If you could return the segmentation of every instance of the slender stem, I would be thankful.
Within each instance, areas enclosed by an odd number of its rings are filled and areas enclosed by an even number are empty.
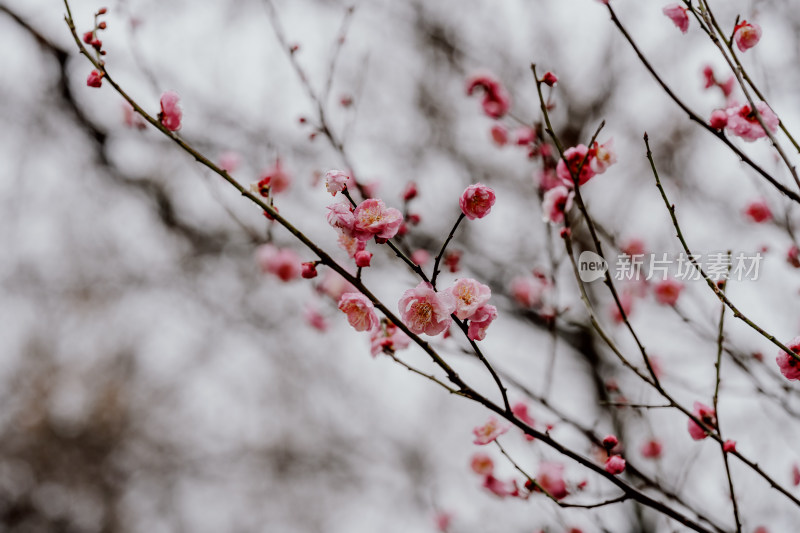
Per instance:
[[[675,212],[675,205],[670,203],[659,177],[652,155],[649,144],[649,139],[647,133],[644,133],[644,140],[647,150],[647,157],[650,163],[651,169],[655,178],[656,185],[669,212],[678,238],[688,258],[720,300],[731,309],[734,317],[741,320],[779,348],[800,362],[800,356],[791,350],[773,336],[756,324],[741,312],[728,298],[725,294],[707,274],[703,270],[691,252],[686,242],[677,219]]]
[[[447,246],[453,237],[460,223],[465,217],[464,213],[462,212],[453,226],[435,259],[431,281],[434,288],[436,287],[436,282],[439,272],[440,274],[439,268],[440,262],[445,252]]]
[[[724,320],[726,308],[725,304],[721,302],[720,307],[721,307],[717,340],[717,345],[715,387],[713,398],[713,406],[717,423],[716,428],[721,440],[725,438],[722,435],[719,419],[718,399],[721,380],[721,367],[724,337]],[[741,520],[728,458],[724,442],[720,446],[730,493],[737,533],[741,533]],[[724,292],[727,286],[727,282],[723,283],[721,289]],[[730,263],[727,271],[730,272]],[[728,256],[732,253],[729,249]]]
[[[455,314],[451,315],[453,320],[460,328],[467,338],[469,343],[478,359],[482,362],[491,375],[500,390],[503,402],[506,412],[511,413],[511,409],[507,393],[507,389],[495,369],[489,362],[473,339],[469,338],[468,330],[468,326],[465,320],[460,320]]]

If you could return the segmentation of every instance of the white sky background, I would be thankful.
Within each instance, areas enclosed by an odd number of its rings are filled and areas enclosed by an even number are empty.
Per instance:
[[[58,64],[21,27],[0,11],[0,169],[0,280],[0,372],[3,396],[0,490],[31,501],[40,516],[67,521],[77,531],[96,531],[109,522],[121,531],[432,532],[435,508],[455,514],[454,532],[563,531],[635,531],[633,506],[560,511],[547,500],[500,501],[480,488],[480,479],[469,471],[473,427],[486,421],[487,412],[412,375],[386,358],[371,359],[366,335],[354,332],[333,305],[317,298],[307,281],[284,284],[259,273],[252,254],[256,245],[238,224],[265,234],[262,214],[153,131],[133,132],[122,125],[121,100],[106,83],[100,91],[84,86],[90,65],[75,53],[59,1],[1,1],[51,42],[69,51],[69,83],[82,112],[106,135],[109,166],[99,164],[97,146],[76,123],[57,91]],[[423,218],[411,237],[434,253],[459,213],[457,198],[466,185],[480,180],[496,189],[498,201],[489,217],[461,225],[453,246],[465,251],[463,273],[491,283],[500,316],[481,345],[492,362],[543,394],[551,337],[523,319],[503,293],[512,277],[549,264],[532,175],[536,167],[520,149],[493,147],[478,99],[464,96],[465,77],[483,68],[498,74],[512,94],[514,114],[526,120],[540,119],[529,63],[559,75],[553,124],[570,143],[587,142],[600,120],[607,120],[600,141],[613,137],[620,162],[583,188],[591,213],[618,238],[642,237],[651,251],[679,251],[644,155],[642,134],[645,130],[691,246],[701,252],[768,248],[759,281],[730,285],[730,295],[749,316],[785,342],[799,334],[798,274],[783,261],[790,238],[776,225],[755,226],[740,215],[747,202],[764,196],[777,214],[789,205],[721,145],[692,125],[656,86],[595,0],[477,2],[364,0],[357,5],[327,104],[334,129],[348,128],[347,147],[360,178],[379,181],[378,195],[395,207],[408,180],[417,181],[421,197],[411,205]],[[177,90],[184,110],[183,136],[215,160],[227,149],[243,154],[236,178],[249,183],[279,155],[295,179],[291,191],[275,200],[283,215],[340,258],[324,215],[331,196],[311,183],[313,172],[343,165],[321,136],[311,143],[298,117],[315,115],[313,108],[272,31],[264,4],[257,0],[193,2],[110,1],[104,40],[109,70],[139,103],[155,113],[162,90]],[[624,414],[626,455],[727,529],[733,526],[718,446],[692,442],[678,412]],[[702,91],[701,66],[724,64],[693,23],[685,36],[661,13],[662,2],[612,0],[620,17],[666,81],[704,118],[723,104],[720,93]],[[779,482],[790,486],[790,467],[798,458],[798,419],[753,392],[753,382],[725,360],[720,409],[722,430]],[[718,19],[755,18],[764,28],[763,40],[743,58],[789,129],[800,122],[797,100],[797,18],[788,2],[719,2]],[[712,402],[715,343],[690,333],[677,315],[649,297],[637,302],[631,322],[665,369],[664,385],[683,403]],[[275,1],[282,24],[315,88],[322,87],[346,3],[307,0]],[[597,405],[586,361],[561,340],[550,400],[601,435],[611,431],[609,416]],[[764,524],[773,532],[792,531],[800,512],[734,460],[733,470],[746,532]],[[65,450],[90,448],[83,439],[107,426],[117,428],[99,471],[115,473],[106,486],[92,478],[76,480],[39,458],[53,455],[57,465],[83,465]],[[729,342],[744,354],[762,350],[766,362],[754,372],[785,403],[799,410],[796,385],[781,391],[772,346],[727,316]],[[364,273],[366,284],[393,309],[403,291],[417,284],[410,272],[377,247],[373,267]],[[704,285],[695,281],[682,296],[679,308],[708,332],[715,329],[719,304]],[[171,202],[180,223],[210,237],[199,250],[164,223],[156,205],[139,182],[156,183]],[[498,396],[484,369],[458,353],[463,338],[436,342],[464,376],[492,398]],[[558,459],[550,449],[511,433],[503,442],[534,475],[540,458]],[[588,323],[567,262],[558,273],[561,302],[570,308],[565,320]],[[536,421],[557,423],[553,435],[588,456],[593,452],[587,442],[552,414],[530,402]],[[617,495],[612,487],[576,464],[566,465],[569,482],[590,481],[583,503]],[[631,401],[658,402],[616,363],[603,365],[603,377],[615,377]],[[629,335],[609,322],[607,291],[595,286],[593,295],[603,319],[632,360],[639,361]],[[762,142],[738,145],[786,183],[791,180]],[[334,325],[325,335],[307,327],[302,310],[313,300]],[[642,459],[637,449],[651,433],[665,441],[665,457],[659,465]],[[80,0],[71,3],[79,31],[89,30],[96,3]],[[677,525],[645,511],[644,526],[656,531],[679,531]],[[431,42],[438,33],[457,46],[455,65]],[[274,240],[313,259],[276,226]],[[503,479],[515,474],[493,447],[491,452]],[[400,355],[427,369],[424,355],[413,349]],[[336,105],[343,94],[355,96],[355,110]],[[51,439],[54,451],[37,453],[38,443]]]

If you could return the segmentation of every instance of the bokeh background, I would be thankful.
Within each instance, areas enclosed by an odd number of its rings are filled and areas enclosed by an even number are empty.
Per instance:
[[[265,242],[294,249],[306,260],[315,259],[229,187],[153,130],[126,127],[122,99],[106,84],[99,90],[85,86],[90,64],[77,54],[57,0],[1,0],[0,10],[0,514],[2,531],[137,532],[434,532],[437,513],[452,513],[451,532],[680,531],[680,526],[631,503],[594,510],[559,509],[543,497],[504,501],[487,492],[469,468],[473,427],[486,421],[487,412],[424,381],[382,356],[371,358],[368,342],[309,280],[284,283],[260,270],[254,251]],[[490,216],[461,226],[452,246],[463,252],[462,272],[442,277],[471,276],[491,285],[500,314],[482,345],[492,363],[515,382],[511,399],[527,401],[538,424],[586,456],[596,452],[580,430],[620,435],[629,461],[677,495],[685,512],[700,512],[729,531],[733,527],[722,461],[715,444],[690,441],[683,416],[672,411],[620,409],[609,404],[609,379],[633,402],[659,401],[620,366],[591,329],[556,232],[543,223],[536,183],[537,165],[520,147],[494,145],[478,99],[465,96],[465,79],[482,69],[495,73],[512,95],[514,116],[528,124],[540,119],[530,63],[559,74],[552,119],[566,146],[586,142],[604,118],[603,140],[613,137],[620,163],[584,188],[590,211],[602,227],[610,250],[629,239],[640,238],[650,252],[680,251],[643,154],[645,130],[690,242],[698,252],[765,250],[759,280],[730,285],[731,296],[750,316],[786,342],[800,332],[797,271],[785,261],[798,211],[688,118],[661,92],[595,0],[435,0],[273,0],[206,1],[109,0],[103,39],[109,71],[138,102],[155,114],[162,91],[177,90],[185,112],[181,135],[215,161],[232,151],[242,160],[233,177],[249,184],[279,158],[294,182],[275,200],[282,214],[340,259],[333,230],[325,223],[325,206],[332,202],[317,175],[345,163],[321,134],[310,140],[318,112],[275,33],[278,22],[304,70],[360,179],[375,183],[377,195],[396,208],[407,182],[416,181],[421,196],[410,205],[422,222],[408,233],[408,246],[435,253],[459,213],[457,199],[466,185],[479,181],[496,189],[498,201]],[[798,388],[779,377],[772,345],[729,317],[719,418],[726,433],[780,483],[792,487],[791,465],[800,459]],[[689,283],[676,311],[656,304],[650,294],[637,300],[631,319],[649,350],[658,356],[665,386],[684,403],[710,400],[714,384],[715,331],[720,305],[702,282]],[[661,12],[662,2],[612,0],[624,24],[668,83],[702,117],[725,104],[719,91],[703,91],[702,67],[709,63],[724,77],[724,62],[695,26],[683,36]],[[800,122],[797,100],[799,16],[791,1],[718,2],[718,18],[731,24],[738,13],[764,27],[762,42],[743,58],[789,129]],[[799,510],[734,460],[733,470],[746,530],[795,531]],[[379,248],[364,281],[391,306],[418,281],[389,252]],[[493,382],[457,336],[434,343],[468,380],[494,399]],[[511,281],[536,269],[557,280],[544,305],[525,308],[509,297]],[[534,474],[541,460],[564,460],[544,446],[511,432],[503,443]],[[576,501],[590,503],[615,495],[613,488],[577,465],[565,464],[570,487],[588,481]],[[591,292],[602,320],[636,362],[633,339],[610,320],[608,293],[598,284]],[[790,179],[765,142],[737,143],[788,185]],[[756,226],[741,214],[748,202],[761,198],[769,203],[776,221]],[[71,1],[78,31],[90,30],[98,2]],[[638,448],[651,437],[664,442],[663,459],[645,460]],[[314,330],[305,319],[310,305],[326,318],[327,331]],[[427,370],[427,359],[414,348],[398,355]],[[492,448],[500,477],[517,475]],[[552,329],[544,317],[553,306],[563,312]],[[589,243],[578,229],[579,247]]]

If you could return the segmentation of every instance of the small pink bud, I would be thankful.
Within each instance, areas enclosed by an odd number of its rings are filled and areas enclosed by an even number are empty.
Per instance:
[[[772,213],[766,201],[762,200],[758,200],[750,203],[745,210],[745,215],[751,220],[756,223],[761,223],[770,221],[773,217]]]
[[[454,250],[447,252],[443,259],[445,264],[448,268],[451,273],[455,273],[459,271],[459,263],[461,258],[462,252]]]
[[[87,78],[87,86],[97,88],[101,87],[102,81],[103,73],[96,70],[92,70]]]
[[[107,9],[106,7],[102,7],[97,11],[97,15],[102,15],[107,13]]]
[[[410,225],[414,226],[418,225],[421,221],[421,217],[420,215],[415,213],[412,213],[408,215],[407,220]]]
[[[482,218],[488,214],[495,202],[495,194],[492,189],[480,183],[477,183],[466,188],[459,201],[461,209],[465,216],[469,219]]]
[[[607,450],[610,450],[616,447],[620,443],[615,435],[609,435],[604,438],[602,443],[604,448]]]
[[[405,189],[403,193],[403,201],[407,202],[417,197],[418,191],[416,184],[413,182],[409,182]]]
[[[618,475],[622,473],[625,469],[626,465],[626,461],[621,456],[617,455],[613,455],[608,458],[605,464],[605,470],[609,473],[613,475]]]
[[[660,441],[656,439],[650,439],[643,444],[640,451],[643,457],[652,459],[656,459],[661,457],[663,447]]]
[[[498,124],[494,124],[491,129],[490,132],[493,142],[498,146],[503,146],[507,144],[508,140],[508,132],[504,125]]]
[[[311,279],[317,277],[318,273],[316,269],[316,262],[304,262],[301,266],[301,276],[306,279]]]
[[[563,239],[567,238],[571,236],[571,232],[570,228],[562,228],[559,233],[561,238]]]
[[[723,445],[723,451],[727,453],[731,453],[736,451],[736,442],[732,440],[726,440]]]
[[[355,263],[357,267],[361,268],[370,267],[371,259],[373,255],[372,253],[366,250],[361,250],[354,254]]]
[[[723,129],[727,126],[728,120],[728,115],[724,110],[718,109],[712,112],[709,121],[709,125],[713,128],[719,130]]]
[[[541,82],[551,87],[553,87],[558,81],[558,79],[556,75],[549,71],[547,72],[546,72],[542,78]]]
[[[104,21],[103,21],[98,24],[98,29],[99,29],[103,30],[107,28],[107,23]]]
[[[87,32],[83,34],[83,42],[87,44],[90,44],[94,39],[94,32],[90,31]]]

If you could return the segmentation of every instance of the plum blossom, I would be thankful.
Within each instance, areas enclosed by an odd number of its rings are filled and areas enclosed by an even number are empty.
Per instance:
[[[317,288],[318,292],[327,296],[337,303],[343,294],[349,292],[357,292],[357,290],[354,286],[338,273],[328,268],[322,278]]]
[[[716,426],[716,414],[713,408],[710,407],[699,402],[694,402],[693,411],[693,415],[702,421],[704,425],[708,427],[708,431],[712,431]],[[706,429],[697,424],[693,419],[689,419],[688,424],[688,431],[693,440],[701,440],[707,437]]]
[[[87,78],[87,86],[95,88],[101,87],[102,83],[103,73],[97,70],[92,70]]]
[[[328,328],[328,322],[324,317],[316,308],[312,306],[305,307],[304,316],[307,323],[312,327],[317,330],[321,332],[325,332]]]
[[[506,90],[498,80],[493,75],[486,73],[475,75],[468,79],[466,93],[471,96],[479,87],[483,92],[483,99],[482,106],[485,113],[490,117],[495,119],[500,118],[507,113],[510,108],[511,102],[510,97]]]
[[[532,308],[541,306],[543,294],[545,289],[545,283],[541,279],[528,276],[523,277],[517,277],[512,280],[510,286],[510,291],[512,296],[517,303],[523,307]]]
[[[721,109],[717,109],[712,112],[709,119],[709,125],[713,128],[718,130],[722,130],[727,126],[728,120],[728,115],[726,111]]]
[[[493,305],[484,305],[478,309],[471,317],[468,329],[468,339],[475,341],[479,341],[484,339],[489,326],[497,317],[497,308]]]
[[[530,427],[535,427],[535,420],[529,413],[529,409],[527,405],[523,402],[516,402],[512,407],[512,412],[515,417]],[[533,436],[526,434],[525,435],[526,440],[531,441],[535,439]]]
[[[605,470],[609,473],[613,475],[618,475],[622,473],[625,469],[626,465],[626,460],[619,455],[612,455],[606,460],[605,465]]]
[[[384,320],[379,328],[372,331],[370,340],[371,342],[371,354],[374,357],[383,352],[395,352],[408,347],[410,343],[410,338],[391,321]]]
[[[662,453],[663,447],[660,441],[656,439],[649,439],[643,443],[640,449],[641,455],[646,458],[655,459],[660,458]]]
[[[743,20],[734,27],[734,39],[739,50],[743,52],[755,46],[760,40],[762,33],[761,27],[757,24],[748,22]]]
[[[418,193],[417,186],[415,182],[409,182],[406,187],[403,193],[403,202],[407,202],[417,197]]]
[[[736,452],[736,441],[732,440],[726,440],[723,445],[723,450],[727,453],[731,453]]]
[[[546,462],[541,462],[539,468],[538,474],[535,479],[543,489],[552,496],[557,499],[562,499],[569,494],[563,475],[564,466],[560,463]]]
[[[355,223],[355,217],[353,213],[353,209],[348,204],[340,203],[327,206],[328,211],[326,218],[329,224],[333,227],[340,230],[345,234],[352,235]]]
[[[508,131],[506,127],[501,124],[494,124],[490,130],[490,134],[493,141],[497,146],[505,146],[508,142]]]
[[[181,126],[182,115],[182,111],[179,105],[179,98],[178,94],[172,91],[168,91],[163,93],[160,99],[161,112],[159,114],[159,119],[162,125],[168,130],[174,132],[179,130]]]
[[[547,71],[543,76],[541,80],[544,84],[550,86],[548,87],[553,87],[558,81],[558,79],[556,75],[550,71]]]
[[[348,256],[355,259],[356,255],[360,252],[365,250],[366,246],[365,242],[356,238],[350,234],[343,231],[338,234],[337,243],[348,255]]]
[[[792,482],[793,486],[800,486],[800,465],[796,464],[795,462],[792,466]]]
[[[559,185],[550,189],[544,194],[542,203],[543,221],[558,224],[564,222],[566,213],[571,209],[574,195],[574,191],[564,185]]]
[[[800,380],[800,362],[794,357],[782,350],[780,350],[776,360],[780,370],[784,377],[789,380]],[[786,346],[795,353],[800,353],[800,336],[797,336]]]
[[[220,155],[218,165],[221,169],[229,173],[234,172],[239,166],[241,162],[241,159],[238,153],[233,151],[225,151]]]
[[[286,282],[300,277],[302,271],[300,257],[292,250],[287,248],[283,249],[279,249],[270,244],[266,244],[259,247],[256,251],[256,258],[261,268],[262,272],[273,274],[283,281]]]
[[[431,336],[437,335],[448,329],[452,321],[451,315],[456,309],[455,298],[447,292],[437,293],[429,283],[421,282],[418,286],[405,292],[399,302],[399,311],[402,319],[413,333],[419,334],[424,333]]]
[[[765,200],[761,199],[752,202],[748,205],[745,211],[746,216],[756,223],[762,223],[771,220],[773,216],[768,204]]]
[[[264,171],[261,175],[258,185],[260,190],[268,189],[274,194],[280,193],[288,189],[291,184],[292,178],[282,167],[280,159],[276,159],[275,163],[271,168]]]
[[[553,188],[564,184],[552,168],[544,168],[533,174],[534,182],[541,191],[547,191]]]
[[[675,26],[679,28],[682,33],[687,33],[689,25],[688,9],[676,3],[663,7],[662,12],[671,19]]]
[[[513,133],[514,143],[520,146],[524,146],[528,145],[532,143],[536,140],[536,132],[531,128],[527,126],[520,126],[515,129]]]
[[[479,475],[488,476],[493,474],[494,464],[490,456],[480,452],[473,455],[470,462],[470,466],[473,472]]]
[[[371,331],[378,326],[379,320],[375,312],[373,304],[366,296],[361,293],[355,292],[343,293],[338,304],[338,309],[345,313],[351,326],[357,331]]]
[[[585,145],[581,144],[564,151],[564,157],[558,161],[556,172],[559,179],[567,186],[574,186],[573,175],[577,175],[580,167],[580,175],[578,181],[579,185],[583,185],[596,175],[591,166],[591,159],[592,155],[589,149]]]
[[[424,266],[429,262],[431,258],[431,254],[427,250],[423,249],[417,249],[411,254],[410,258],[413,263],[420,266]]]
[[[740,137],[746,141],[751,142],[767,135],[758,121],[751,107],[747,104],[740,106],[735,104],[725,109],[728,116],[727,125],[727,130],[732,134]],[[757,102],[756,108],[764,123],[771,132],[775,132],[779,124],[779,119],[765,102]]]
[[[491,296],[491,291],[489,287],[471,278],[462,278],[457,280],[453,286],[445,290],[455,298],[456,304],[455,314],[458,318],[463,320],[472,317],[480,307],[487,303]]]
[[[339,170],[328,170],[325,174],[325,182],[326,190],[333,196],[342,191],[352,184],[352,179],[346,172]]]
[[[615,435],[611,434],[605,437],[602,442],[603,446],[606,450],[611,450],[615,448],[619,443],[618,439]]]
[[[676,305],[678,299],[685,286],[680,282],[672,279],[667,279],[658,282],[654,288],[654,295],[657,302],[663,305],[667,305],[672,306]]]
[[[434,522],[439,533],[447,533],[451,530],[449,529],[453,518],[452,514],[447,512],[441,511],[437,512],[434,518]]]
[[[508,482],[504,482],[496,478],[490,474],[485,477],[482,486],[497,496],[504,498],[510,496],[519,496],[520,494],[515,479]]]
[[[490,416],[489,420],[482,426],[477,427],[472,430],[476,438],[473,443],[477,445],[486,445],[496,440],[501,435],[507,432],[509,428],[508,425],[502,423],[494,416]]]
[[[459,202],[461,210],[466,217],[471,220],[478,218],[482,218],[490,213],[491,209],[495,202],[495,194],[492,189],[480,183],[476,183],[467,187],[460,198]]]
[[[617,162],[617,157],[615,152],[613,149],[613,139],[609,139],[606,143],[602,144],[595,142],[590,151],[592,155],[591,159],[587,162],[593,172],[600,174],[604,173],[609,167]]]
[[[353,215],[354,219],[352,230],[357,238],[364,241],[368,240],[373,237],[384,239],[390,239],[396,235],[400,226],[403,221],[403,217],[400,211],[394,208],[388,208],[381,199],[371,199],[363,200],[355,209]]]

